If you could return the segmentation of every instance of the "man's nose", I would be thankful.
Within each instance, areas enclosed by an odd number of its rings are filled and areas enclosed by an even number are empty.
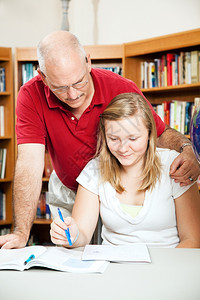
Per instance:
[[[77,90],[71,86],[67,89],[68,98],[74,99],[77,98],[77,97],[79,94]]]

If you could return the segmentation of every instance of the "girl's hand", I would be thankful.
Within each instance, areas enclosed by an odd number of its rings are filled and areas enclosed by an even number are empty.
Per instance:
[[[54,244],[59,245],[66,246],[64,247],[69,247],[69,243],[65,233],[65,231],[68,227],[69,228],[72,244],[73,244],[75,240],[76,240],[79,233],[78,227],[74,219],[71,217],[64,218],[64,222],[58,217],[56,217],[51,224],[51,228],[50,232],[51,240]]]

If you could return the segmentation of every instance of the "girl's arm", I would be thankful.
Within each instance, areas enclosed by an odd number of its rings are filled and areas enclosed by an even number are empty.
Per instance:
[[[200,197],[198,187],[196,183],[194,185],[187,190],[184,194],[179,197],[175,199],[175,203],[177,220],[177,226],[180,239],[180,242],[177,248],[200,248]]]
[[[73,244],[72,247],[79,247],[84,246],[89,243],[95,230],[97,223],[99,215],[99,196],[87,190],[83,186],[79,185],[72,212],[72,217],[64,218],[64,224],[59,217],[55,218],[51,225],[51,229],[50,233],[52,242],[58,245],[69,247],[69,244],[64,231],[68,227],[70,231],[71,239]]]

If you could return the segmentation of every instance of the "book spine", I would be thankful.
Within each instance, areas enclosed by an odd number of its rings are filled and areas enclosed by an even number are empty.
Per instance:
[[[2,159],[1,168],[0,172],[1,170],[0,177],[2,179],[6,178],[5,177],[6,163],[7,149],[5,148],[3,148],[1,149],[2,153],[1,155]]]
[[[6,90],[6,85],[5,72],[5,68],[1,67],[0,68],[0,92],[5,92]]]
[[[191,83],[197,83],[198,81],[199,75],[198,60],[199,55],[199,51],[191,51]]]
[[[4,123],[5,125],[4,120],[4,106],[2,105],[0,105],[0,136],[4,136],[5,134],[5,126]]]
[[[6,197],[5,192],[4,194],[2,190],[0,190],[0,220],[6,220]]]

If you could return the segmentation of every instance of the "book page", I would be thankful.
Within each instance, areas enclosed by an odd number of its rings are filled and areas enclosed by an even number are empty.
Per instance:
[[[26,266],[24,264],[25,261],[33,254],[37,257],[41,254],[46,251],[46,248],[43,246],[31,246],[27,247],[19,249],[0,249],[0,269],[5,269],[24,270]]]
[[[151,262],[151,261],[148,249],[146,245],[144,244],[133,244],[129,245],[120,245],[116,246],[112,245],[86,245],[84,249],[84,251],[82,257],[83,260],[104,260],[116,262],[136,262],[147,263]]]
[[[82,255],[82,251],[79,251],[65,248],[61,247],[49,247],[47,251],[35,259],[28,263],[28,268],[36,266],[44,267],[49,268],[56,270],[68,272],[79,273],[103,273],[108,265],[108,262],[102,261],[82,261],[81,257]]]

